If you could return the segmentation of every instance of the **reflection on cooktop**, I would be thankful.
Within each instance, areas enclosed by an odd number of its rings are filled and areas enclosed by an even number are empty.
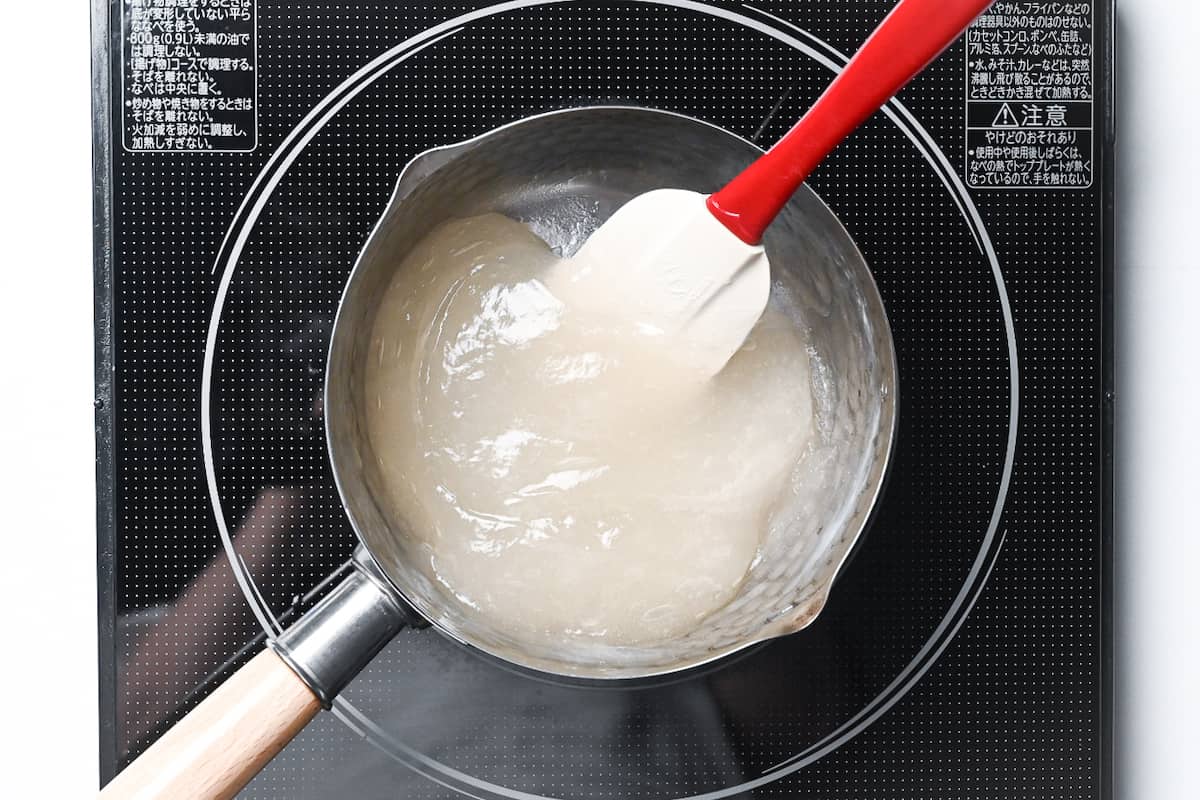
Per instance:
[[[243,794],[249,798],[414,797],[860,797],[1090,798],[1108,796],[1108,478],[1103,468],[1109,433],[1099,395],[1108,378],[1107,142],[1094,131],[1091,187],[1078,189],[969,190],[965,163],[1003,142],[965,143],[966,50],[960,42],[827,161],[810,181],[862,250],[883,295],[900,362],[899,427],[890,476],[869,529],[817,623],[798,634],[675,680],[602,688],[543,680],[504,668],[430,630],[407,629]],[[321,411],[325,351],[342,286],[403,165],[416,153],[546,109],[607,103],[655,107],[695,116],[748,138],[774,141],[803,110],[890,2],[632,3],[415,6],[366,1],[338,7],[253,1],[257,16],[257,149],[247,154],[111,152],[112,346],[117,356],[111,397],[100,415],[115,444],[102,468],[101,499],[114,505],[114,524],[101,528],[102,579],[102,747],[105,776],[113,774],[336,581],[355,545],[328,468]],[[1080,41],[1107,48],[1111,22],[1104,7],[1087,8]],[[1095,119],[1104,119],[1106,61],[1083,47],[1096,88]],[[201,435],[201,389],[208,353],[210,431]],[[1020,29],[997,5],[986,30]],[[129,5],[111,2],[109,23],[116,32]],[[110,75],[119,89],[122,59],[113,56]]]

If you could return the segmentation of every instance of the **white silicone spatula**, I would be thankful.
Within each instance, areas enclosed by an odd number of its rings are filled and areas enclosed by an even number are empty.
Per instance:
[[[717,373],[740,347],[767,305],[771,273],[761,243],[763,232],[820,161],[963,32],[973,19],[989,6],[992,0],[901,0],[799,122],[775,145],[719,191],[709,196],[680,189],[659,189],[633,198],[603,224],[556,277],[557,289],[570,294],[573,301],[598,307],[611,306],[664,336],[670,349],[706,376]]]

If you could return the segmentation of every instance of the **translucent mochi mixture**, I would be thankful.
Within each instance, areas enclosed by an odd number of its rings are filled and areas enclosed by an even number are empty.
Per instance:
[[[671,358],[671,342],[612,305],[611,313],[584,310],[551,293],[546,277],[551,269],[569,269],[527,228],[498,214],[453,221],[435,230],[405,258],[382,299],[374,324],[365,378],[368,434],[391,513],[413,537],[427,573],[472,614],[519,637],[561,642],[583,637],[615,645],[649,643],[687,633],[736,594],[775,515],[785,507],[791,478],[814,430],[810,359],[802,327],[771,304],[740,349],[716,377],[698,376]]]

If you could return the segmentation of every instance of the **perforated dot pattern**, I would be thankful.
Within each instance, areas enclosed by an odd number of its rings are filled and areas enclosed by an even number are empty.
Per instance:
[[[800,768],[738,797],[1005,799],[1100,798],[1105,778],[1101,502],[1101,186],[1078,192],[976,192],[973,196],[999,260],[1015,326],[1020,388],[1019,437],[995,560],[980,561],[1005,470],[1013,373],[1000,284],[942,176],[898,125],[879,114],[823,164],[810,183],[848,228],[873,270],[891,319],[900,369],[900,425],[890,478],[872,526],[815,624],[806,631],[679,682],[603,690],[545,682],[507,671],[427,631],[404,631],[350,688],[336,714],[323,714],[244,793],[251,798],[414,797],[676,798],[746,785],[830,741],[865,708],[886,708],[864,731]],[[242,154],[114,154],[114,311],[116,322],[116,544],[115,733],[106,746],[125,764],[248,654],[238,652],[262,630],[234,573],[252,579],[257,604],[286,619],[349,557],[354,541],[329,473],[320,408],[325,349],[342,284],[404,165],[416,153],[542,110],[604,102],[658,107],[702,118],[766,145],[783,133],[832,76],[825,66],[762,27],[817,47],[850,52],[890,4],[885,0],[713,3],[726,17],[662,3],[561,3],[506,10],[468,22],[390,69],[333,115],[273,187],[247,237],[221,315],[212,372],[212,449],[222,512],[234,538],[235,560],[228,559],[217,534],[202,460],[199,393],[206,338],[221,271],[212,272],[245,191],[295,126],[353,72],[411,36],[483,5],[381,2],[258,4],[259,148]],[[963,53],[955,46],[900,96],[952,165],[962,165]],[[938,638],[938,629],[979,563],[991,576],[956,636]],[[892,705],[892,683],[915,663],[929,671]],[[950,641],[937,659],[920,655],[927,642]]]

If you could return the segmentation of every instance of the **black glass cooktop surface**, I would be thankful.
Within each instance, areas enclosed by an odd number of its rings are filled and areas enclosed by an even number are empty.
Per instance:
[[[817,622],[804,631],[678,680],[597,689],[514,674],[429,630],[407,630],[244,791],[247,798],[415,797],[548,798],[816,797],[839,798],[1101,798],[1110,797],[1110,557],[1111,15],[1107,6],[998,1],[967,35],[829,158],[809,181],[854,237],[876,277],[891,322],[899,364],[899,428],[889,479],[870,527]],[[889,2],[511,2],[495,4],[317,3],[248,0],[97,3],[97,297],[102,771],[107,780],[334,582],[355,544],[330,474],[320,410],[325,351],[340,291],[404,164],[417,153],[544,110],[606,103],[661,108],[707,120],[766,147],[807,107],[889,6]]]

